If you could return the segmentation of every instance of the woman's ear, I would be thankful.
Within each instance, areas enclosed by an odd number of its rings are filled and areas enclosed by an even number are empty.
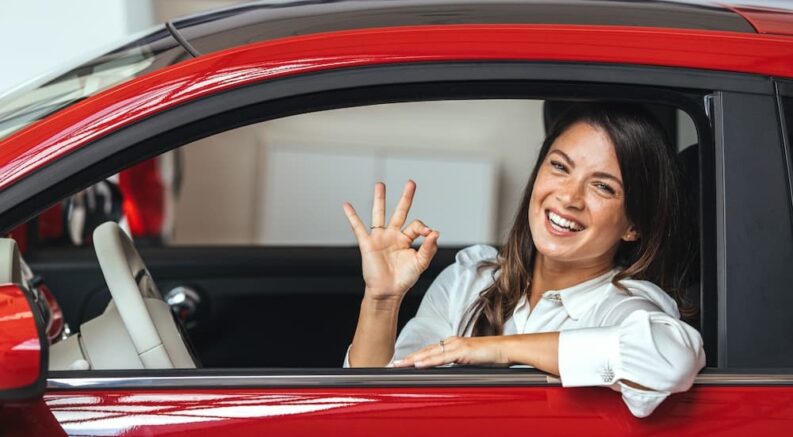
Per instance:
[[[640,240],[640,236],[637,229],[636,230],[635,226],[630,226],[630,227],[626,233],[622,236],[622,240],[630,242]]]

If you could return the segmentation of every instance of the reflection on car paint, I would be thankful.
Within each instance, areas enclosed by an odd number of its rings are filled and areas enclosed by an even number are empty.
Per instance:
[[[373,398],[333,396],[327,397],[314,395],[302,396],[256,394],[248,395],[170,394],[108,396],[103,400],[95,396],[77,396],[53,394],[46,396],[46,402],[61,425],[68,434],[114,435],[124,434],[134,428],[162,425],[184,424],[231,419],[259,418],[317,412],[377,401]]]

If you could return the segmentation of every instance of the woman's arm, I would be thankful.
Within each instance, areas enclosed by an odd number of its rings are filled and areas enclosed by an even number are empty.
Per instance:
[[[524,334],[519,335],[503,336],[504,340],[502,346],[508,362],[513,363],[526,364],[553,375],[559,376],[558,350],[559,346],[559,332],[548,332],[546,333]]]
[[[555,376],[559,376],[559,340],[560,332],[549,332],[528,334],[501,336],[466,338],[453,337],[444,342],[445,356],[435,354],[433,350],[441,350],[440,343],[431,346],[423,353],[413,354],[405,359],[398,361],[398,367],[414,366],[419,367],[427,367],[441,365],[454,358],[455,353],[459,353],[456,362],[465,361],[469,364],[521,364],[528,365]],[[651,390],[632,381],[622,380],[622,382],[630,387],[642,390]],[[461,343],[455,340],[463,340]],[[462,351],[468,349],[467,353]]]
[[[394,363],[396,367],[429,367],[452,363],[470,365],[494,365],[525,364],[554,375],[559,375],[558,358],[559,332],[539,333],[501,336],[469,337],[449,337],[443,341],[443,346],[440,342],[428,346]]]
[[[397,317],[402,299],[379,300],[368,297],[369,293],[365,292],[360,311],[358,322],[348,357],[349,367],[382,367],[389,363],[393,357],[397,326]]]
[[[395,363],[397,367],[427,367],[453,363],[475,365],[504,364],[526,364],[560,377],[565,387],[590,386],[608,386],[623,393],[624,402],[636,417],[646,417],[670,394],[688,390],[705,361],[701,337],[697,331],[683,322],[660,311],[637,310],[628,314],[619,325],[567,330],[559,332],[471,338],[451,337],[441,343],[431,345]]]

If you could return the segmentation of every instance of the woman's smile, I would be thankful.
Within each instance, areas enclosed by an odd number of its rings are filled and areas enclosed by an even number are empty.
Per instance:
[[[550,209],[546,211],[546,226],[551,234],[564,237],[575,235],[575,234],[584,230],[585,226],[571,217],[563,215]]]

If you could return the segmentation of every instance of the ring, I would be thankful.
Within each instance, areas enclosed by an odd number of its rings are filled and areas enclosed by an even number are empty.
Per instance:
[[[445,353],[445,340],[440,340],[439,345],[440,343],[441,348],[441,352],[442,354]]]
[[[385,226],[370,226],[370,229],[377,229],[375,228],[385,229]]]

